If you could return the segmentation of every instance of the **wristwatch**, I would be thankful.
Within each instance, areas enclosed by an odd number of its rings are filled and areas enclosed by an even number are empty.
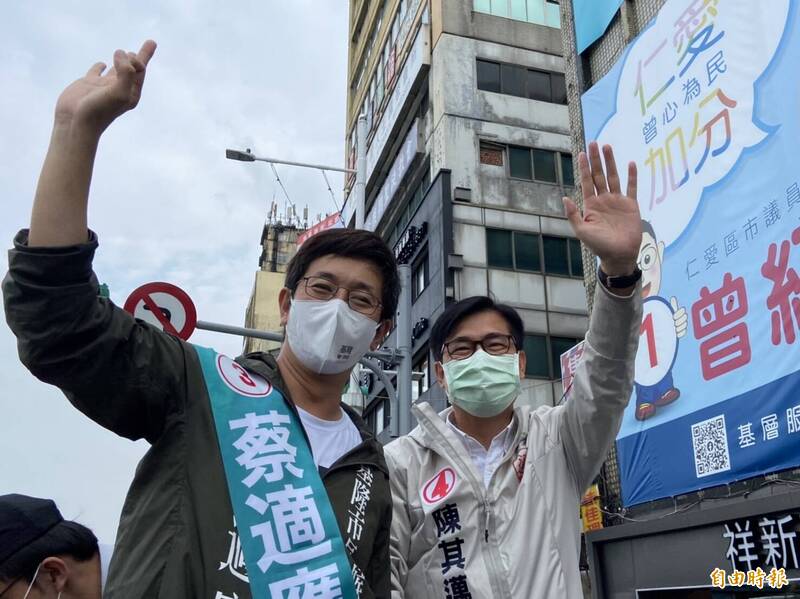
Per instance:
[[[605,273],[602,268],[598,267],[598,279],[607,289],[625,289],[633,286],[641,279],[642,271],[637,266],[634,271],[630,274],[618,276],[610,276]]]

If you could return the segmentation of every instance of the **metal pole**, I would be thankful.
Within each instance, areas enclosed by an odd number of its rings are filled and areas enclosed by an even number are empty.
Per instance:
[[[249,148],[243,152],[239,150],[226,149],[226,159],[248,162],[261,161],[271,163],[280,164],[338,172],[351,173],[356,172],[352,169],[325,165],[284,160],[270,157],[259,157],[253,154]]]
[[[397,316],[397,350],[401,358],[398,368],[398,382],[399,408],[398,415],[400,435],[405,435],[409,433],[411,428],[411,417],[412,375],[411,352],[412,347],[411,330],[411,266],[407,264],[399,264],[398,268],[401,284],[401,288]]]
[[[346,173],[353,173],[354,169],[349,169],[316,164],[290,161],[266,157],[262,158],[256,156],[255,161],[262,161],[270,163],[281,164],[316,169],[330,171],[334,171]]]
[[[355,228],[360,229],[364,228],[365,214],[365,195],[366,173],[366,139],[367,135],[366,120],[366,116],[362,114],[358,116],[357,127],[357,146],[356,177],[354,189],[355,213],[356,217]]]
[[[398,398],[394,387],[389,379],[378,364],[368,359],[364,358],[359,361],[360,365],[365,367],[375,373],[383,384],[387,392],[389,398],[391,419],[390,420],[390,434],[393,438],[398,436],[397,431],[397,420],[394,416],[398,406]]]
[[[284,338],[283,334],[276,332],[263,331],[259,330],[198,320],[196,324],[196,328],[209,331],[230,334],[279,342],[283,342]],[[395,351],[381,351],[367,352],[364,357],[390,362],[396,361],[398,357]]]

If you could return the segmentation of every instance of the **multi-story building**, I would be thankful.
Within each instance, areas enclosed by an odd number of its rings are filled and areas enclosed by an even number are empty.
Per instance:
[[[558,356],[583,337],[588,325],[581,248],[564,216],[560,197],[574,193],[574,176],[558,4],[549,0],[352,0],[350,7],[350,24],[346,147],[348,165],[355,168],[358,115],[367,117],[365,206],[358,207],[351,178],[346,184],[345,222],[352,226],[360,209],[366,228],[377,231],[413,269],[412,301],[414,394],[442,409],[447,401],[435,380],[428,338],[431,324],[449,303],[474,295],[490,295],[517,308],[524,320],[527,366],[521,402],[553,405],[562,399]],[[389,425],[390,407],[381,386],[373,381],[365,416],[379,434]],[[394,347],[394,332],[385,345]]]
[[[279,292],[283,288],[287,264],[296,253],[298,236],[304,232],[294,218],[280,219],[275,217],[273,208],[270,218],[263,227],[261,238],[262,251],[259,260],[259,269],[255,274],[254,285],[245,316],[245,327],[264,331],[279,332],[281,328],[278,301]],[[247,337],[244,341],[243,353],[276,350],[280,343]]]
[[[690,382],[684,368],[680,409],[690,413],[683,419],[674,416],[680,435],[646,434],[671,425],[668,410],[649,429],[650,422],[641,422],[627,461],[646,471],[644,486],[655,488],[659,499],[623,505],[616,451],[606,463],[604,480],[605,529],[586,535],[593,597],[638,597],[645,598],[797,596],[800,573],[797,542],[800,531],[800,468],[785,468],[797,463],[796,440],[784,455],[764,453],[749,471],[758,475],[733,477],[727,473],[746,466],[749,452],[758,447],[769,448],[798,431],[794,408],[779,409],[773,404],[765,417],[761,412],[781,395],[796,405],[796,377],[782,376],[782,385],[764,393],[750,392],[741,382],[760,375],[752,370],[731,381],[721,397],[706,398],[712,392],[691,393],[714,379],[715,374],[700,373],[700,367]],[[562,30],[565,55],[572,151],[576,153],[586,145],[581,95],[593,89],[616,93],[617,85],[603,88],[601,81],[622,60],[639,67],[653,55],[663,31],[665,52],[683,51],[679,43],[700,44],[707,33],[747,39],[757,39],[768,20],[753,16],[750,3],[719,3],[714,0],[619,0],[583,3],[583,10],[609,23],[600,36],[583,41],[581,53],[577,53],[575,22],[578,3],[562,2]],[[642,137],[652,111],[667,140],[645,138],[652,148],[678,138],[668,113],[673,97],[665,93],[658,102],[642,104],[642,123],[630,129],[630,136]],[[741,48],[739,40],[724,48],[720,45],[702,59],[700,85],[726,89],[731,79],[714,79],[712,57],[724,57],[733,76],[742,76],[735,70],[752,57],[728,55],[731,47]],[[704,292],[699,291],[682,351],[696,351],[698,363],[704,349],[692,345],[703,325],[701,305]],[[693,98],[679,88],[692,78],[676,71],[658,71],[654,79],[662,83],[674,75],[680,106],[691,106]],[[638,162],[640,206],[647,206],[647,196],[653,193],[649,179],[652,160]],[[760,157],[756,148],[749,148],[750,154],[740,160],[746,166],[748,160],[780,182],[783,170]],[[755,203],[757,199],[736,190],[721,197],[724,212],[735,212],[737,205]],[[690,470],[694,479],[691,492],[671,493],[658,489],[670,489],[680,470]],[[758,579],[773,568],[782,569],[789,582],[782,590]],[[737,263],[721,269],[740,273],[748,261],[762,263],[752,245],[748,255],[736,254]],[[796,6],[786,19],[785,46],[796,45]],[[726,404],[741,397],[746,400],[747,421],[739,422]],[[709,471],[704,462],[707,449],[715,444],[723,448],[714,470]],[[637,55],[632,44],[649,31],[660,32]],[[722,221],[715,207],[694,216],[699,223]],[[722,277],[722,271],[712,271],[707,261],[708,295]],[[718,423],[716,439],[703,434],[702,424]],[[788,3],[770,4],[771,16],[777,20]],[[596,283],[594,269],[586,269],[586,288],[590,292]],[[705,401],[713,401],[714,419],[700,413]],[[747,280],[752,298],[765,281]],[[707,186],[702,201],[711,203],[718,199]],[[735,293],[715,318],[732,309]],[[689,122],[703,123],[693,106]],[[698,92],[697,102],[707,103],[708,91]],[[759,331],[751,327],[751,335],[768,335],[769,326]],[[788,126],[775,116],[771,125],[783,129]],[[725,10],[731,20],[720,22],[715,18]],[[618,162],[637,158],[617,152]],[[659,23],[652,20],[667,10],[672,11]],[[784,68],[792,73],[797,64],[791,62]],[[770,221],[759,219],[764,233]],[[766,370],[779,369],[779,359]],[[758,193],[773,198],[765,187]],[[685,277],[692,279],[694,271],[688,268]],[[639,351],[648,345],[643,336]],[[629,497],[638,489],[627,489]],[[740,19],[739,28],[730,24]]]

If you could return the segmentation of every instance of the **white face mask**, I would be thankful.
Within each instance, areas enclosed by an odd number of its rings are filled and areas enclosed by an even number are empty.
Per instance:
[[[302,300],[292,299],[286,333],[289,344],[294,355],[310,370],[318,374],[337,374],[350,370],[355,364],[368,350],[379,325],[372,319],[351,309],[347,303],[337,298],[326,301]]]

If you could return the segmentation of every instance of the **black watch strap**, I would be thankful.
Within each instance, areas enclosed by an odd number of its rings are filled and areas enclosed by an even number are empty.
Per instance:
[[[634,286],[641,278],[642,272],[637,266],[632,274],[617,276],[610,276],[605,273],[602,268],[598,267],[598,278],[605,287],[609,289],[624,289]]]

